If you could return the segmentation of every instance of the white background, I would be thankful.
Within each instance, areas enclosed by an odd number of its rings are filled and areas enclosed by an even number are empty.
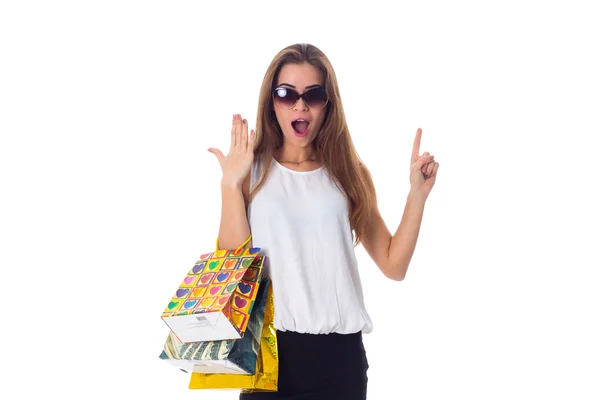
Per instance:
[[[427,203],[418,244],[405,281],[388,281],[359,246],[357,250],[366,299],[375,327],[364,339],[369,357],[369,399],[599,399],[600,393],[598,210],[598,150],[600,98],[599,16],[591,1],[405,2],[393,7],[377,1],[324,5],[317,2],[207,2],[107,1],[3,2],[0,8],[0,152],[1,200],[2,392],[1,398],[136,398],[237,399],[237,393],[187,390],[189,376],[157,359],[169,330],[159,317],[175,288],[201,252],[212,251],[220,217],[220,167],[208,147],[228,148],[231,114],[240,112],[254,128],[259,88],[268,64],[280,49],[297,42],[313,43],[327,54],[336,70],[350,131],[359,153],[374,175],[382,215],[392,232],[398,227],[409,188],[408,167],[416,128],[423,128],[422,152],[430,151],[441,164],[437,182]]]

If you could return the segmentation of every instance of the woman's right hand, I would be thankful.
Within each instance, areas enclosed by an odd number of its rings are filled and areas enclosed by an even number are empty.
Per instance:
[[[244,180],[250,171],[254,158],[254,149],[256,133],[252,129],[249,137],[248,132],[248,125],[247,120],[243,120],[240,114],[233,115],[231,135],[231,145],[229,153],[225,157],[219,149],[209,147],[208,151],[215,154],[220,164],[223,173],[222,184],[228,187],[234,187],[241,188]]]

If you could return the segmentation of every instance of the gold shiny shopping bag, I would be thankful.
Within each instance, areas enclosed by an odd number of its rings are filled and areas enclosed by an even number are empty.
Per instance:
[[[242,392],[267,391],[277,391],[278,377],[278,357],[276,331],[274,325],[274,307],[272,283],[268,286],[268,293],[267,302],[265,310],[264,321],[256,368],[256,372],[251,375],[217,374],[192,373],[189,386],[190,389],[242,389]]]

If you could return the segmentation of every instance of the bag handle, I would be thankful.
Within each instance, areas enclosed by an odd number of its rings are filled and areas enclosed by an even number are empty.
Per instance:
[[[252,234],[250,234],[250,235],[246,240],[246,241],[239,246],[236,250],[236,252],[241,250],[245,245],[249,243],[252,237]],[[216,243],[216,251],[220,251],[219,249],[218,242],[218,238],[217,236]]]

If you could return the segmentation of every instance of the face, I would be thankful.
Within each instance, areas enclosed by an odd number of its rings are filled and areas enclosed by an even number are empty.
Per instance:
[[[274,108],[277,119],[284,136],[284,142],[288,145],[303,147],[309,147],[318,134],[323,124],[326,113],[327,106],[319,108],[323,102],[319,92],[311,92],[308,99],[300,98],[293,106],[285,104],[281,105],[274,101]],[[319,87],[325,89],[324,80],[321,72],[310,64],[305,63],[301,64],[287,64],[282,68],[276,81],[277,96],[289,96],[291,91],[295,91],[301,95],[307,92],[311,89]],[[309,105],[305,104],[308,100]]]

